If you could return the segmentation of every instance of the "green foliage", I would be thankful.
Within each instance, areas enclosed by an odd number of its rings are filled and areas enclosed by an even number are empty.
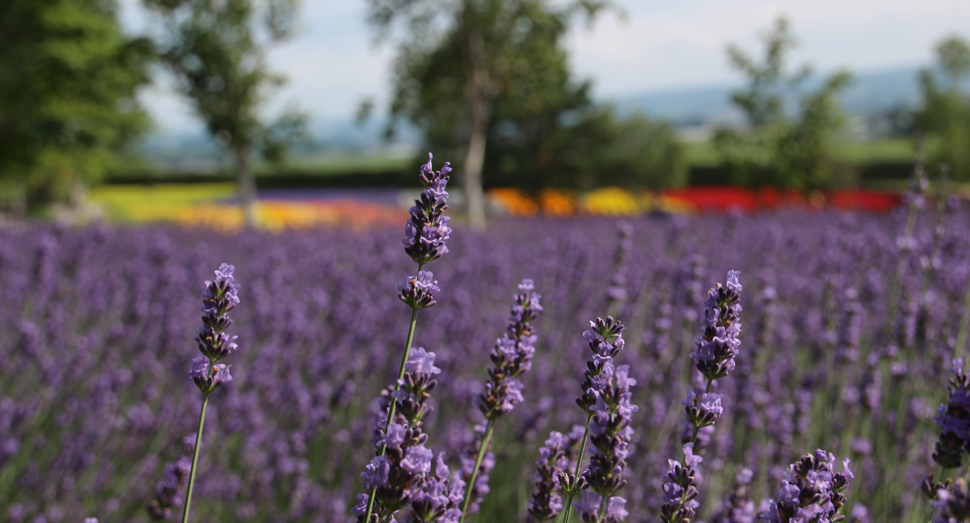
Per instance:
[[[135,99],[136,89],[147,81],[146,68],[153,53],[148,40],[127,38],[122,32],[117,21],[117,4],[109,0],[4,0],[0,5],[0,96],[0,182],[6,192],[15,191],[20,204],[34,207],[65,198],[77,199],[84,192],[77,189],[100,179],[111,164],[119,162],[123,148],[148,127],[148,120]]]
[[[745,130],[721,129],[715,133],[714,145],[722,161],[728,169],[735,184],[750,186],[774,186],[813,189],[831,185],[842,168],[833,156],[834,141],[844,122],[844,115],[837,97],[852,79],[847,72],[838,72],[827,78],[816,91],[805,93],[802,85],[811,72],[807,65],[793,72],[787,70],[785,61],[787,53],[796,46],[786,19],[779,17],[773,30],[764,37],[765,51],[763,62],[758,62],[733,45],[728,48],[728,56],[733,67],[741,71],[749,79],[747,88],[733,94],[732,100],[745,115],[749,128]],[[785,101],[800,95],[800,103],[793,117],[789,115]]]
[[[683,186],[687,179],[687,171],[682,148],[671,125],[639,114],[619,119],[610,108],[587,107],[568,122],[558,122],[530,139],[523,139],[525,133],[509,132],[534,125],[534,121],[500,121],[490,141],[490,151],[486,157],[486,170],[491,176],[491,185],[516,186],[536,190],[546,187],[558,187],[584,190],[613,185],[635,189]]]
[[[159,38],[161,56],[178,78],[181,91],[192,103],[199,116],[204,120],[211,135],[229,149],[247,149],[264,145],[274,154],[281,153],[279,139],[298,134],[306,118],[296,112],[287,113],[277,123],[266,124],[261,120],[259,112],[269,92],[284,82],[282,77],[271,73],[266,64],[265,53],[272,44],[288,39],[292,34],[298,0],[228,0],[217,2],[206,0],[145,0],[146,5],[164,18],[165,34]]]
[[[948,164],[955,180],[966,181],[970,180],[970,98],[962,87],[970,74],[970,46],[963,40],[955,35],[942,41],[936,48],[938,65],[936,71],[929,69],[921,71],[920,82],[923,99],[922,108],[915,114],[915,124],[918,129],[938,139],[938,148],[931,161]]]
[[[619,120],[611,110],[594,107],[589,96],[590,84],[572,79],[562,40],[577,13],[591,17],[608,5],[601,2],[579,2],[557,9],[544,0],[458,2],[452,4],[454,24],[442,19],[442,5],[428,2],[410,2],[405,9],[398,2],[372,0],[371,20],[385,29],[396,16],[407,16],[412,32],[401,47],[391,111],[393,119],[408,119],[424,131],[428,148],[447,158],[459,158],[468,143],[472,118],[469,100],[470,78],[469,35],[482,34],[486,51],[487,147],[484,154],[484,183],[488,186],[516,186],[536,189],[547,186],[582,188],[616,184],[637,187],[655,187],[682,184],[687,176],[671,126],[639,116]]]

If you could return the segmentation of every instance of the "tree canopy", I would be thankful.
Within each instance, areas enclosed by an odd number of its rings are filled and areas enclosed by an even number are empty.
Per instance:
[[[797,43],[785,18],[779,18],[772,30],[763,37],[765,50],[760,62],[733,44],[727,48],[730,64],[747,78],[747,87],[732,94],[732,100],[745,116],[747,129],[721,129],[715,134],[714,143],[731,176],[733,183],[752,186],[770,185],[803,189],[815,189],[832,184],[841,167],[832,159],[831,148],[844,122],[844,116],[838,96],[851,80],[850,74],[842,70],[827,77],[815,91],[809,91],[803,86],[812,69],[805,64],[796,70],[788,70],[787,56]],[[793,99],[799,99],[797,108],[790,108],[788,102]]]
[[[135,99],[137,88],[147,82],[147,68],[152,56],[151,45],[146,39],[126,37],[117,23],[117,4],[111,0],[6,0],[0,3],[0,93],[0,180],[8,196],[31,207],[62,199],[80,200],[84,185],[101,178],[108,166],[119,160],[122,149],[148,127],[149,120]]]
[[[940,42],[936,48],[937,63],[935,68],[923,69],[919,77],[922,94],[922,105],[915,115],[915,128],[938,138],[938,144],[931,159],[938,162],[947,164],[953,178],[962,181],[970,180],[970,97],[967,93],[966,82],[970,75],[970,48],[966,41],[957,36],[951,36]]]
[[[588,187],[608,182],[634,186],[662,186],[683,183],[686,174],[672,127],[638,116],[627,119],[618,118],[612,110],[594,105],[591,99],[589,82],[576,80],[569,71],[568,56],[561,41],[578,15],[589,20],[608,5],[603,2],[579,2],[557,6],[543,0],[498,1],[486,0],[450,2],[371,0],[371,21],[386,34],[394,19],[405,18],[407,33],[400,41],[391,112],[393,119],[408,119],[424,131],[428,147],[450,159],[466,154],[460,173],[471,196],[475,184],[489,186],[512,184],[536,189],[547,186]],[[475,182],[474,171],[482,173],[482,181]]]
[[[247,224],[255,223],[255,185],[251,165],[251,155],[258,148],[270,159],[280,158],[288,141],[301,133],[305,123],[305,116],[293,110],[272,123],[265,122],[260,112],[269,93],[284,82],[283,77],[271,73],[266,62],[266,52],[270,46],[291,37],[294,29],[298,0],[226,0],[218,2],[207,0],[145,0],[146,5],[164,18],[165,32],[158,37],[162,58],[178,78],[180,91],[187,97],[213,137],[233,154],[237,179]]]

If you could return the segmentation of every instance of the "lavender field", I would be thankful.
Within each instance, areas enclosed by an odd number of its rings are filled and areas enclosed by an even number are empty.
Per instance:
[[[536,460],[551,431],[581,435],[588,415],[577,405],[590,352],[584,334],[593,319],[611,315],[624,323],[624,348],[613,356],[618,366],[629,365],[633,411],[622,491],[629,522],[660,522],[669,459],[684,461],[683,445],[695,431],[681,403],[692,385],[705,388],[689,355],[701,330],[708,290],[733,270],[740,271],[743,331],[732,371],[712,384],[724,410],[715,424],[696,433],[697,522],[756,521],[762,498],[776,498],[790,464],[819,447],[851,461],[852,479],[841,514],[857,522],[928,521],[932,509],[919,487],[923,474],[940,474],[931,456],[941,433],[933,417],[946,400],[951,358],[965,354],[966,292],[970,275],[970,223],[957,204],[928,204],[891,215],[785,212],[747,216],[647,217],[619,225],[604,219],[541,219],[497,222],[485,233],[454,229],[447,253],[430,266],[438,285],[435,306],[419,311],[413,346],[435,353],[432,367],[440,368],[421,429],[454,472],[472,468],[477,451],[474,427],[486,421],[479,406],[495,340],[507,332],[510,305],[522,279],[531,278],[542,305],[528,332],[536,336],[531,369],[520,374],[522,400],[495,424],[488,488],[470,522],[525,522],[536,485]],[[350,522],[364,486],[361,473],[376,453],[370,438],[379,418],[377,397],[398,373],[412,309],[400,301],[394,286],[415,267],[401,247],[401,230],[217,234],[196,230],[94,226],[84,230],[34,225],[0,229],[0,518],[11,522],[142,521],[167,514],[158,501],[162,489],[193,449],[202,396],[187,374],[193,358],[203,283],[223,261],[234,264],[240,302],[231,313],[239,348],[229,359],[233,380],[211,393],[192,506],[193,521]],[[176,491],[170,517],[178,520],[182,495]],[[946,475],[957,478],[965,470],[956,465]]]

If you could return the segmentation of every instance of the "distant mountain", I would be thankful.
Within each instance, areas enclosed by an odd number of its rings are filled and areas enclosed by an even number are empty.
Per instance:
[[[656,91],[615,98],[613,102],[622,115],[637,111],[656,117],[670,120],[680,126],[693,126],[708,123],[728,123],[740,120],[741,114],[730,104],[730,93],[743,85],[739,83],[734,85],[723,85]],[[843,106],[850,114],[863,116],[900,107],[914,107],[919,103],[918,68],[914,66],[854,74],[852,82],[842,95]],[[815,73],[805,84],[806,91],[817,88],[823,80],[823,76]]]
[[[730,104],[730,92],[740,88],[739,84],[691,87],[633,94],[603,101],[613,104],[621,115],[639,111],[654,117],[670,120],[682,129],[709,128],[712,124],[739,123],[743,116]],[[399,151],[420,146],[421,134],[415,127],[401,125],[391,143],[384,141],[385,119],[372,119],[361,126],[351,120],[318,119],[310,122],[311,142],[293,150],[294,159],[314,157],[321,153],[334,152],[363,155],[391,149]],[[913,108],[919,103],[918,67],[914,66],[853,74],[853,81],[843,94],[842,103],[849,113],[861,119],[902,107]],[[147,137],[137,148],[149,166],[161,172],[208,172],[229,166],[228,157],[207,134],[200,132],[157,133]],[[805,82],[805,89],[815,89],[822,81],[824,76],[817,74]]]

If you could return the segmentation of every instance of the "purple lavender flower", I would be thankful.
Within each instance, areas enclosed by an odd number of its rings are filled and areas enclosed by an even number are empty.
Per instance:
[[[626,513],[622,507],[626,504],[624,499],[613,496],[627,483],[623,476],[629,451],[629,447],[634,431],[631,425],[633,413],[639,409],[630,402],[632,395],[630,388],[636,385],[636,380],[628,377],[629,367],[625,365],[614,368],[611,362],[607,362],[597,379],[598,383],[596,394],[596,402],[592,409],[593,415],[589,424],[590,442],[594,445],[588,468],[584,475],[585,481],[593,491],[607,500],[606,510],[599,510],[597,519],[589,519],[588,515],[583,516],[584,521],[594,522],[603,521],[613,522],[622,520]]]
[[[739,271],[729,271],[726,286],[719,284],[709,291],[707,299],[704,303],[706,309],[702,334],[695,343],[695,350],[689,355],[696,363],[697,368],[709,381],[725,377],[735,366],[735,358],[740,342],[738,336],[742,330],[739,315],[742,310],[740,303],[740,294],[742,287],[738,281]]]
[[[932,457],[943,469],[952,469],[959,468],[962,464],[962,456],[970,447],[970,377],[962,368],[962,359],[957,358],[953,362],[953,375],[950,379],[948,388],[949,396],[947,403],[940,405],[935,418],[941,432]]]
[[[410,276],[405,273],[404,278],[397,285],[399,299],[414,310],[419,310],[431,307],[436,304],[433,294],[440,291],[436,281],[434,281],[432,272],[428,271],[419,271],[417,276]]]
[[[419,347],[409,351],[409,358],[405,364],[403,377],[399,379],[397,389],[391,393],[397,407],[392,420],[377,435],[380,439],[383,452],[374,458],[362,474],[366,491],[374,493],[375,501],[373,512],[381,522],[393,518],[395,513],[411,503],[416,492],[423,488],[426,493],[434,455],[425,445],[428,437],[422,430],[422,421],[433,409],[426,403],[437,384],[434,375],[440,373],[440,369],[434,365],[435,354]],[[359,521],[365,520],[371,495],[365,493],[357,496],[358,504],[353,510]],[[421,507],[430,502],[423,493],[418,500],[422,502]],[[444,516],[435,509],[425,515]]]
[[[180,506],[183,502],[182,496],[189,478],[192,466],[189,456],[183,456],[168,466],[163,477],[156,486],[155,498],[150,503],[148,507],[149,515],[156,520],[168,519],[171,515],[173,508]]]
[[[965,478],[958,478],[951,488],[941,488],[934,497],[935,499],[931,503],[937,512],[932,519],[932,523],[959,523],[967,521],[970,517],[970,486]]]
[[[559,476],[572,469],[575,465],[578,455],[577,447],[586,434],[584,426],[576,425],[567,436],[553,430],[544,445],[540,449],[540,456],[536,463],[537,468],[535,492],[529,502],[528,512],[538,521],[547,521],[555,518],[563,508],[562,489],[559,483]]]
[[[537,339],[531,322],[535,320],[543,309],[540,304],[540,295],[535,292],[533,280],[525,278],[519,285],[520,294],[515,295],[506,332],[497,340],[490,354],[493,367],[489,370],[484,392],[478,397],[478,405],[487,420],[493,420],[512,410],[517,402],[522,401],[522,383],[516,378],[531,369]]]
[[[598,379],[608,364],[612,366],[612,358],[622,350],[625,344],[622,335],[624,328],[623,324],[611,316],[606,319],[598,318],[590,323],[591,329],[582,333],[588,343],[588,347],[593,354],[587,365],[587,369],[584,374],[585,379],[581,386],[584,393],[575,401],[588,415],[593,415],[593,408],[597,400],[597,393],[606,383]]]
[[[711,523],[754,523],[758,521],[757,509],[750,496],[749,488],[754,472],[746,468],[737,474],[735,486],[726,498],[717,513],[711,518]]]
[[[190,372],[190,376],[193,380],[199,389],[206,393],[213,391],[221,385],[233,381],[229,371],[231,365],[221,364],[213,365],[211,374],[209,370],[210,364],[210,359],[203,357],[198,357],[193,359],[193,364]]]
[[[695,443],[700,429],[713,425],[723,412],[721,401],[722,396],[711,392],[712,386],[715,380],[727,376],[735,367],[735,357],[740,343],[739,336],[741,329],[739,315],[742,309],[740,302],[740,294],[742,287],[738,281],[739,271],[728,271],[726,286],[717,283],[715,288],[709,290],[702,333],[695,343],[695,351],[689,355],[696,363],[696,367],[707,380],[705,390],[699,394],[693,390],[688,390],[688,397],[682,401],[693,429],[690,442]]]
[[[695,467],[704,460],[693,453],[694,443],[688,443],[683,446],[684,458],[683,463],[673,460],[668,460],[669,467],[667,472],[663,477],[663,503],[661,507],[661,518],[664,523],[688,523],[695,517],[699,502],[695,499],[698,495],[695,478],[699,474]]]
[[[798,523],[805,522],[820,523],[845,519],[839,513],[846,501],[846,497],[843,493],[854,476],[849,467],[850,459],[844,458],[842,472],[835,472],[835,456],[819,448],[816,452],[804,456],[787,471],[781,487],[773,499],[768,501],[767,510],[759,515],[763,523]]]
[[[238,348],[235,342],[237,336],[229,337],[224,331],[233,323],[227,314],[239,303],[238,290],[240,286],[236,284],[233,276],[234,266],[223,263],[215,272],[216,276],[215,280],[205,282],[206,288],[202,295],[203,301],[202,315],[203,325],[198,328],[199,335],[196,339],[200,352],[213,363],[226,357]]]
[[[488,370],[488,377],[483,391],[477,398],[478,407],[486,419],[485,427],[477,426],[471,444],[467,445],[461,458],[463,478],[466,482],[467,500],[462,508],[465,514],[476,513],[488,489],[489,474],[494,465],[494,457],[489,449],[495,422],[502,415],[513,410],[516,404],[523,401],[523,384],[517,377],[531,369],[537,338],[531,323],[542,310],[540,295],[536,293],[533,280],[525,278],[518,286],[520,293],[514,296],[506,332],[496,342],[490,354],[493,367]]]
[[[448,477],[449,470],[444,461],[444,455],[439,453],[433,473],[426,474],[418,487],[413,490],[410,513],[405,521],[409,523],[459,523],[462,513],[459,507],[463,499],[464,483],[458,474]]]
[[[440,171],[434,171],[432,165],[433,156],[430,152],[428,163],[421,167],[420,179],[425,188],[410,210],[410,218],[405,227],[405,237],[402,241],[406,252],[420,267],[440,257],[448,252],[446,242],[450,238],[451,228],[447,225],[449,218],[441,215],[448,207],[446,201],[448,194],[445,190],[451,170],[450,163],[446,162]]]
[[[688,397],[680,403],[685,406],[689,421],[696,427],[704,427],[713,425],[723,412],[723,408],[721,405],[721,399],[723,395],[712,393],[703,393],[698,395],[692,390],[688,390]]]

